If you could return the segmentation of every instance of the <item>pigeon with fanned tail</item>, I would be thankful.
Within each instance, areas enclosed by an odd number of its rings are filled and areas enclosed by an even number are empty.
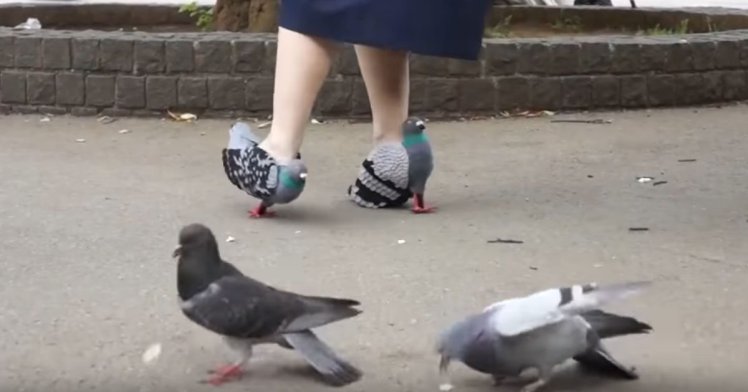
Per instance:
[[[574,359],[583,367],[626,379],[638,379],[635,369],[624,366],[609,353],[602,343],[603,339],[632,334],[645,334],[652,330],[651,326],[632,318],[604,312],[597,308],[637,293],[648,286],[650,282],[632,282],[602,286],[594,284],[577,285],[540,291],[524,297],[513,298],[495,303],[477,314],[472,315],[454,324],[443,333],[437,344],[437,351],[441,355],[440,374],[448,381],[447,371],[450,361],[457,360],[476,371],[492,375],[497,385],[508,379],[521,377],[526,371],[533,370],[538,372],[538,379],[524,386],[521,392],[535,392],[548,383],[556,366],[570,359]]]
[[[350,199],[359,206],[369,208],[384,208],[401,206],[413,196],[413,202],[412,212],[417,213],[433,212],[436,208],[425,205],[424,198],[426,184],[434,168],[433,155],[429,140],[424,131],[426,126],[423,121],[413,116],[404,122],[402,126],[403,138],[401,142],[384,142],[375,146],[363,163],[358,176],[353,185],[349,186],[347,192]]]
[[[199,223],[194,223],[181,228],[179,235],[179,243],[172,256],[178,257],[177,274],[177,286],[181,310],[187,318],[206,329],[222,336],[227,344],[237,355],[237,361],[211,372],[213,376],[204,382],[219,385],[242,375],[244,366],[252,356],[253,347],[259,344],[276,344],[296,351],[331,385],[340,386],[352,383],[360,379],[362,375],[361,371],[339,356],[325,343],[317,337],[311,329],[359,315],[361,311],[355,308],[360,303],[355,300],[300,295],[272,287],[245,275],[234,266],[221,258],[215,237],[209,228]]]
[[[231,183],[251,196],[261,200],[260,204],[255,208],[249,211],[250,216],[256,218],[273,216],[274,212],[267,209],[276,204],[287,204],[297,199],[304,190],[308,171],[299,154],[287,164],[280,164],[265,151],[258,146],[260,140],[246,123],[238,122],[229,129],[229,141],[227,147],[222,150],[222,160],[224,171]]]

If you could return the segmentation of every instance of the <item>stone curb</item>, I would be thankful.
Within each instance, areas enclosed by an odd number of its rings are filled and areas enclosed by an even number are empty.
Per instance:
[[[411,106],[414,114],[444,117],[490,114],[513,109],[580,110],[631,108],[704,104],[748,99],[748,29],[713,33],[641,37],[637,36],[618,36],[541,39],[486,39],[480,60],[473,62],[414,55],[411,60],[412,89]],[[188,111],[205,116],[267,115],[272,107],[275,34],[207,33],[159,33],[43,30],[39,31],[18,31],[0,27],[0,112],[20,112],[71,113],[75,115],[92,115],[103,113],[140,116],[162,113],[166,110]],[[335,117],[366,116],[369,112],[368,100],[352,48],[346,45],[334,65],[333,69],[319,96],[315,111],[316,115]]]

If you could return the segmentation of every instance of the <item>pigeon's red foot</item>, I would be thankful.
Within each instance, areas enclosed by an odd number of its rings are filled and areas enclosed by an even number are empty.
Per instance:
[[[238,379],[242,377],[243,372],[240,365],[226,365],[218,368],[214,370],[208,372],[214,375],[207,380],[204,381],[204,383],[208,383],[215,386],[218,386],[224,383]]]
[[[424,206],[414,206],[413,205],[412,212],[418,214],[431,213],[436,211],[438,209],[436,208],[437,207],[424,205]]]
[[[412,212],[418,214],[428,213],[435,212],[437,208],[433,206],[429,206],[424,203],[422,194],[414,194],[414,204],[412,208]]]
[[[255,208],[249,211],[249,217],[252,218],[268,218],[273,217],[275,216],[275,212],[267,210],[267,209],[268,208],[261,204]]]

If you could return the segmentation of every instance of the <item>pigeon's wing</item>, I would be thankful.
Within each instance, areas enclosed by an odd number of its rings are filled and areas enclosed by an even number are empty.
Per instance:
[[[241,156],[242,150],[226,148],[222,150],[222,161],[225,174],[231,183],[238,188],[244,190],[241,185],[241,179],[244,174],[243,170],[240,164],[242,160]]]
[[[181,303],[182,310],[187,317],[198,324],[216,333],[237,338],[262,338],[288,331],[287,326],[305,315],[307,308],[303,300],[296,296],[276,289],[244,276],[233,275],[224,277],[214,282],[204,291]],[[302,331],[307,325],[300,325]]]
[[[223,149],[222,158],[224,170],[231,183],[253,196],[260,199],[268,199],[274,194],[278,186],[278,166],[270,155],[262,149],[253,147],[245,149]]]
[[[555,288],[537,292],[525,297],[509,299],[488,307],[487,311],[493,312],[491,322],[495,330],[502,336],[507,337],[516,336],[561,321],[565,318],[598,308],[610,302],[627,297],[638,292],[650,284],[647,282],[633,282],[609,285],[600,287],[595,284],[576,285],[568,287]]]
[[[403,205],[410,197],[411,193],[408,188],[409,172],[408,168],[409,158],[405,149],[400,143],[383,143],[376,146],[362,163],[362,167],[356,181],[348,190],[349,197],[357,204],[372,208],[378,208]]]
[[[382,143],[373,149],[363,164],[373,176],[385,184],[393,188],[400,190],[406,189],[408,185],[408,170],[409,158],[406,149],[399,143]]]

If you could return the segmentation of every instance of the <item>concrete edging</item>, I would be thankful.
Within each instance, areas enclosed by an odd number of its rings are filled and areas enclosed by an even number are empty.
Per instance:
[[[655,107],[714,103],[748,99],[748,29],[712,33],[642,37],[624,36],[582,37],[563,39],[486,39],[480,61],[472,62],[412,56],[412,113],[439,117],[496,113],[503,110],[523,109],[575,110]],[[263,115],[271,112],[275,45],[275,35],[218,32],[206,33],[158,33],[44,30],[23,32],[0,27],[0,112],[43,112],[55,114],[94,115],[100,113],[120,115],[151,115],[165,110],[190,111],[205,116]],[[369,115],[368,101],[352,48],[347,46],[338,59],[319,97],[315,114],[332,117],[355,117]]]

